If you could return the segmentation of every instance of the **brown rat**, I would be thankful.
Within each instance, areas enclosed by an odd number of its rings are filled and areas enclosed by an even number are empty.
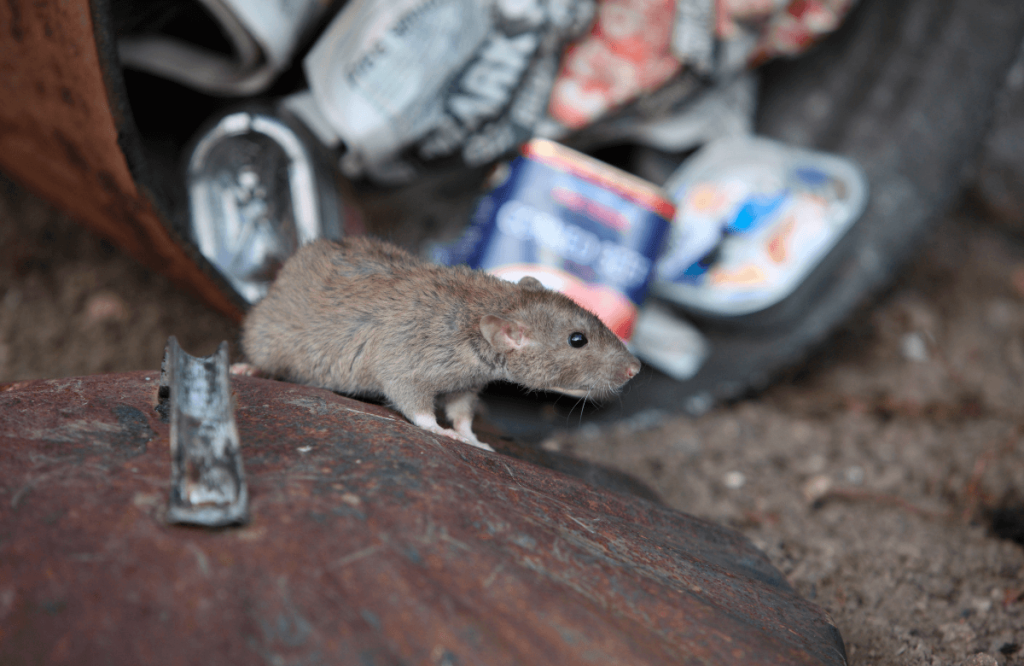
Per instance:
[[[319,240],[300,249],[285,264],[267,296],[254,307],[244,322],[242,344],[249,361],[262,371],[292,381],[350,394],[383,396],[415,425],[492,451],[476,439],[471,427],[478,392],[493,380],[507,380],[532,389],[551,390],[598,399],[613,393],[639,372],[640,363],[598,318],[561,294],[545,289],[535,278],[526,277],[517,284],[463,266],[451,267],[428,264],[398,247],[370,237],[350,237],[338,242]],[[435,401],[440,399],[455,431],[437,425]]]

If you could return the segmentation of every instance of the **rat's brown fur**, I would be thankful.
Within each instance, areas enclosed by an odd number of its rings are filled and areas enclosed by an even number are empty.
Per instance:
[[[368,237],[355,237],[336,242],[321,240],[302,248],[287,262],[265,299],[252,309],[243,326],[243,350],[254,365],[272,375],[349,394],[385,397],[415,424],[477,444],[470,425],[477,392],[491,381],[503,379],[531,388],[582,392],[596,399],[614,392],[639,370],[640,364],[600,320],[561,294],[547,290],[530,277],[516,284],[464,267],[431,265],[388,243]],[[441,397],[458,432],[442,430],[435,422],[434,402]],[[584,333],[590,342],[579,349],[568,344],[569,335],[576,331]]]

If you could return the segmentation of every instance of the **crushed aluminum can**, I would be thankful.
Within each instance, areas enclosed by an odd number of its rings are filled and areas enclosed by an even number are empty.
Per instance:
[[[147,20],[118,40],[118,53],[123,66],[166,78],[206,93],[225,96],[258,94],[268,88],[276,77],[290,65],[297,50],[330,8],[330,3],[323,0],[200,0],[196,3],[166,2],[153,4],[141,11]],[[213,23],[208,29],[186,28],[196,39],[184,37],[160,29],[184,24],[201,25],[205,22]],[[207,38],[207,34],[221,34],[231,51],[227,55]],[[200,5],[206,12],[198,12]]]
[[[222,342],[214,355],[201,358],[193,357],[182,350],[175,337],[168,338],[161,369],[158,410],[167,413],[170,424],[171,486],[167,518],[169,522],[193,524],[214,527],[247,522],[249,518],[247,489],[229,379],[227,342]]]
[[[720,317],[739,316],[761,311],[776,304],[792,293],[859,219],[867,205],[868,187],[865,176],[852,161],[838,156],[791,147],[775,141],[756,137],[732,137],[711,143],[689,159],[664,186],[678,206],[668,244],[658,263],[653,293],[689,310]]]
[[[435,251],[434,261],[449,264],[463,263],[515,282],[527,274],[539,280],[547,288],[562,292],[599,317],[620,339],[629,340],[653,275],[654,262],[666,236],[674,207],[659,187],[549,140],[535,139],[523,146],[522,155],[511,162],[503,181],[481,199],[465,236],[455,245]]]
[[[300,246],[321,237],[336,239],[343,234],[345,223],[356,214],[344,205],[333,177],[337,170],[317,155],[322,148],[300,123],[283,109],[278,113],[253,108],[232,111],[218,118],[199,136],[188,158],[186,180],[191,212],[191,235],[202,253],[225,277],[240,295],[252,304],[261,299],[284,261]]]

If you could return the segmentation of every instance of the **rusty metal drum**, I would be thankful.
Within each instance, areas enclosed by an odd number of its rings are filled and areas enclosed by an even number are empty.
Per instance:
[[[487,453],[420,430],[385,408],[354,401],[326,391],[249,377],[232,377],[235,414],[250,497],[250,520],[245,526],[214,529],[171,525],[166,516],[170,483],[169,426],[157,409],[159,372],[18,383],[0,390],[0,663],[237,663],[255,661],[278,664],[845,664],[843,642],[825,611],[796,595],[778,571],[741,534],[633,495],[601,489],[571,476],[513,456],[516,444],[491,437],[499,453]]]

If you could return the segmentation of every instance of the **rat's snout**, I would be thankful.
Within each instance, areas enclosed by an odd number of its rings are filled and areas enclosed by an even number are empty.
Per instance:
[[[638,374],[641,367],[640,361],[634,358],[620,370],[619,377],[620,381],[624,383],[628,381]]]

